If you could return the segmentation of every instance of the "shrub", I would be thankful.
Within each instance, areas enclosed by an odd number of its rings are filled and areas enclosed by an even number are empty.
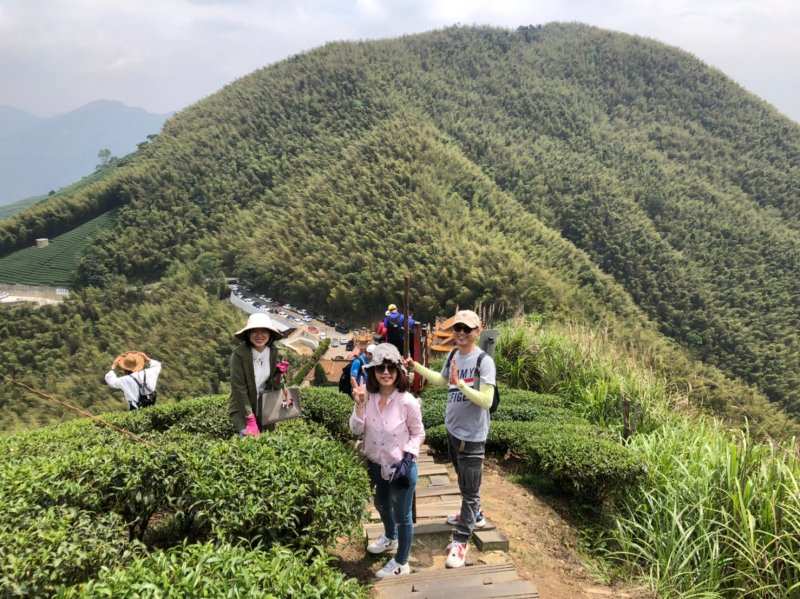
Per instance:
[[[103,566],[112,567],[126,562],[144,551],[139,543],[129,543],[125,523],[119,515],[112,513],[98,515],[70,507],[60,506],[32,509],[28,504],[17,502],[3,505],[3,516],[0,520],[0,597],[25,597],[50,595],[61,585],[80,582],[92,576]]]
[[[153,513],[169,504],[185,485],[183,468],[173,450],[169,448],[137,443],[115,432],[91,427],[71,425],[70,430],[85,436],[54,452],[51,439],[41,435],[35,435],[44,442],[39,448],[28,439],[22,439],[26,454],[22,455],[18,449],[12,452],[13,458],[0,465],[0,505],[15,499],[40,508],[55,506],[67,506],[93,512],[116,512],[128,524],[131,538],[141,538]]]
[[[253,598],[314,597],[322,599],[366,599],[367,591],[354,580],[346,580],[342,573],[332,568],[322,556],[298,553],[276,547],[266,553],[228,545],[217,546],[208,543],[180,547],[164,552],[160,551],[135,561],[125,568],[115,569],[104,568],[96,579],[80,586],[63,590],[58,596],[64,599],[81,597],[87,599],[104,597],[171,598],[195,597],[202,598],[231,597]]]
[[[353,453],[338,443],[331,441],[318,425],[296,421],[280,425],[276,433],[263,435],[257,439],[246,439],[233,442],[207,442],[187,456],[190,470],[188,487],[182,499],[183,508],[193,521],[194,534],[202,536],[210,535],[231,542],[241,538],[254,545],[279,543],[301,547],[326,544],[339,535],[349,532],[360,522],[365,504],[369,497],[369,486],[365,470]]]
[[[563,486],[565,490],[588,499],[599,499],[633,482],[643,473],[643,469],[629,450],[598,428],[589,424],[566,424],[547,420],[538,422],[513,422],[501,421],[492,423],[487,441],[487,451],[502,453],[509,452],[520,460],[531,473],[545,476]],[[447,442],[447,434],[443,425],[427,430],[427,440],[430,445],[445,450]]]
[[[0,463],[0,512],[7,523],[0,526],[0,556],[16,556],[3,566],[3,584],[23,594],[28,577],[38,590],[51,575],[43,564],[51,562],[52,582],[79,583],[102,564],[113,564],[129,539],[155,538],[159,546],[168,546],[189,538],[244,542],[265,547],[278,543],[304,548],[326,544],[359,524],[370,492],[365,469],[353,453],[333,440],[321,426],[303,421],[282,422],[276,431],[254,439],[214,439],[218,419],[229,420],[220,414],[221,398],[211,398],[127,414],[118,423],[131,427],[144,437],[144,443],[88,421],[73,421],[64,425],[0,439],[0,450],[8,457]],[[145,537],[152,515],[159,514],[157,531]],[[42,552],[35,551],[39,539],[45,539]],[[20,550],[20,542],[29,543],[31,551]],[[200,427],[204,435],[184,432]],[[213,421],[204,426],[203,416]],[[143,547],[137,540],[130,547]]]
[[[528,391],[512,389],[503,389],[501,403],[497,412],[492,416],[493,420],[531,420],[541,418],[559,419],[566,421],[579,418],[562,407],[563,401],[556,396],[546,395]],[[332,434],[342,439],[352,438],[349,428],[349,418],[352,412],[353,404],[352,399],[331,388],[303,389],[304,410],[307,417],[324,425]],[[446,404],[447,388],[431,388],[425,390],[421,398],[421,409],[424,426],[428,428],[443,424]]]
[[[194,399],[159,405],[145,409],[113,415],[106,419],[113,424],[137,434],[152,432],[162,432],[172,429],[217,439],[231,438],[234,433],[228,412],[228,396],[210,396]]]

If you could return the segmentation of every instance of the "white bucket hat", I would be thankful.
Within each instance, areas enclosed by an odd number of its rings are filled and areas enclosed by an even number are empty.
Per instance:
[[[257,312],[250,315],[245,326],[234,334],[240,339],[244,339],[244,334],[249,330],[262,328],[267,329],[278,338],[283,337],[283,334],[289,329],[270,317],[265,313]]]
[[[394,345],[387,343],[378,344],[373,350],[371,361],[364,367],[368,369],[379,366],[385,361],[391,362],[402,368],[402,359],[398,350]]]

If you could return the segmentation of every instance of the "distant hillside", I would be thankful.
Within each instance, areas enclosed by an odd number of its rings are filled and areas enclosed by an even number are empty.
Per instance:
[[[48,118],[39,118],[19,110],[0,106],[0,206],[26,197],[48,193],[92,172],[98,163],[97,153],[102,148],[108,148],[115,156],[122,156],[136,150],[136,144],[145,140],[147,135],[157,133],[168,116],[152,114],[141,109],[129,107],[119,102],[96,101],[68,113]]]
[[[8,204],[0,205],[0,219],[8,218],[30,207],[36,203],[46,198],[48,196],[34,196]]]
[[[414,273],[415,307],[422,318],[477,302],[499,302],[508,314],[517,309],[608,326],[615,338],[642,345],[694,402],[730,415],[780,419],[765,407],[765,396],[796,414],[800,406],[800,128],[759,99],[685,52],[645,39],[574,24],[508,30],[458,27],[386,41],[331,44],[252,73],[170,119],[161,134],[105,179],[43,203],[0,224],[0,253],[23,247],[39,232],[59,233],[120,205],[116,227],[100,237],[83,260],[80,276],[85,285],[106,285],[117,277],[146,282],[169,276],[180,262],[204,255],[205,264],[244,278],[274,295],[353,318],[368,318],[399,297],[402,272]]]

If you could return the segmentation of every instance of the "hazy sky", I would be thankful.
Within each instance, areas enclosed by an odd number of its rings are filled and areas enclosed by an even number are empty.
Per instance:
[[[555,21],[578,21],[610,29],[649,36],[691,52],[800,122],[800,0],[682,0],[660,1],[608,0],[401,0],[293,0],[288,2],[243,0],[0,0],[0,105],[11,105],[43,116],[67,111],[95,99],[115,99],[159,113],[180,109],[254,69],[333,40],[379,38],[429,30],[455,24],[488,24],[509,27]]]

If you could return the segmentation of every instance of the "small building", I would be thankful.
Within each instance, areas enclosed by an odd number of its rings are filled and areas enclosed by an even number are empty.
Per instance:
[[[36,247],[39,248],[43,248],[48,246],[49,244],[49,239],[47,238],[38,238],[34,241],[36,242]]]

